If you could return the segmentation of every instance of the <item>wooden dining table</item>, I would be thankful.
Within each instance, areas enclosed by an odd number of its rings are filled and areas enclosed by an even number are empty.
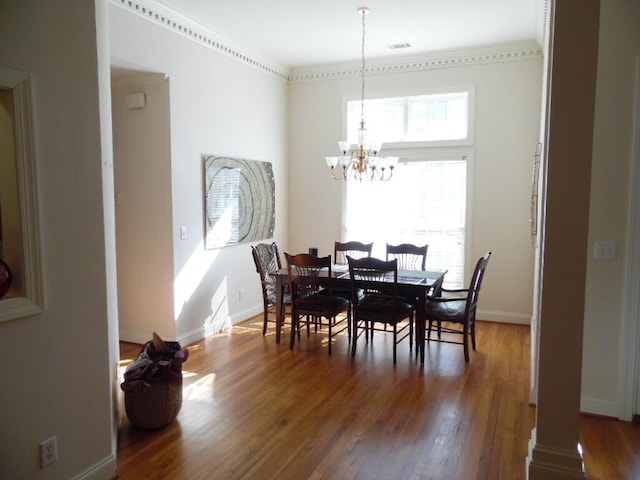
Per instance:
[[[433,285],[444,277],[447,271],[433,270],[422,271],[418,270],[398,270],[397,294],[404,297],[416,298],[417,303],[415,323],[416,331],[416,341],[421,364],[424,364],[425,352],[425,305],[426,297]],[[280,344],[282,328],[284,323],[285,307],[283,302],[285,285],[288,284],[288,268],[283,268],[275,273],[276,281],[276,342]],[[351,284],[348,266],[339,264],[332,266],[331,274],[333,279],[333,288],[349,289]],[[384,284],[392,282],[393,278],[379,282],[384,290]]]

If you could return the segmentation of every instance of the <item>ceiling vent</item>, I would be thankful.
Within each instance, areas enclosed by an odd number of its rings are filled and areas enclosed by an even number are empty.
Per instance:
[[[396,44],[392,44],[388,45],[388,48],[392,50],[399,49],[409,48],[412,46],[408,43],[398,43]]]

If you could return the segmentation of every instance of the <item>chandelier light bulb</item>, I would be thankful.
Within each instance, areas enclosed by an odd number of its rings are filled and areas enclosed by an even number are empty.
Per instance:
[[[345,155],[350,151],[351,147],[351,146],[350,142],[346,141],[340,141],[338,142],[339,148],[339,150]]]

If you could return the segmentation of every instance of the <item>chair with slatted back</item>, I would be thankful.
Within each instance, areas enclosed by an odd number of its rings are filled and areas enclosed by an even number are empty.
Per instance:
[[[334,246],[334,258],[336,264],[347,265],[347,255],[353,258],[371,257],[373,242],[366,244],[362,242],[356,241],[341,242],[335,241]]]
[[[441,288],[441,297],[428,296],[425,305],[425,322],[427,330],[425,337],[426,341],[436,341],[463,345],[465,362],[469,362],[469,338],[471,339],[472,349],[476,351],[476,337],[475,333],[476,313],[480,290],[486,268],[492,254],[488,252],[477,261],[468,289],[449,289]],[[437,326],[437,339],[431,339],[431,331],[434,321]],[[463,336],[461,341],[451,340],[451,334]]]
[[[303,320],[307,327],[307,336],[309,336],[309,325],[311,321],[317,326],[317,321],[322,322],[323,317],[327,320],[329,340],[328,345],[328,353],[332,354],[332,337],[347,329],[349,341],[351,334],[351,300],[333,294],[332,259],[331,255],[324,257],[318,257],[304,253],[296,255],[291,255],[285,252],[288,269],[288,273],[291,297],[291,311],[292,323],[290,349],[294,348],[295,338],[300,336],[300,325]],[[346,315],[339,315],[346,312]]]
[[[397,245],[393,245],[386,243],[386,261],[397,259],[399,270],[419,270],[424,271],[426,266],[426,261],[428,249],[428,245],[418,246],[413,244],[407,243]],[[406,301],[412,305],[415,313],[417,309],[417,298],[406,298]]]
[[[425,270],[428,249],[428,245],[418,246],[413,244],[407,243],[397,245],[393,245],[386,243],[386,260],[388,261],[394,259],[394,258],[398,260],[398,270]]]
[[[335,241],[334,246],[334,258],[336,264],[347,266],[347,256],[354,258],[370,257],[373,246],[373,242],[367,243],[356,241],[341,242]],[[339,287],[334,290],[334,294],[342,296],[351,299],[351,292],[350,288],[345,288]],[[358,294],[361,298],[363,294],[362,290],[358,290]]]
[[[408,336],[411,350],[413,339],[413,324],[414,318],[412,305],[406,302],[405,298],[397,294],[398,276],[397,260],[386,261],[371,257],[365,257],[358,260],[347,256],[352,291],[353,315],[352,327],[353,331],[352,348],[352,356],[355,356],[358,338],[362,332],[358,333],[359,329],[364,331],[366,341],[373,340],[373,330],[386,331],[387,324],[393,327],[393,361],[395,365],[397,358],[397,344]],[[360,299],[355,291],[361,288],[365,293]],[[384,330],[375,325],[384,324]]]
[[[267,331],[267,327],[270,322],[274,323],[278,320],[270,317],[270,313],[275,316],[276,296],[276,279],[274,273],[281,269],[282,267],[277,245],[274,241],[273,243],[260,243],[251,247],[252,255],[257,271],[260,276],[263,299],[263,336]],[[286,285],[283,300],[285,308],[290,305],[291,301],[287,286]]]

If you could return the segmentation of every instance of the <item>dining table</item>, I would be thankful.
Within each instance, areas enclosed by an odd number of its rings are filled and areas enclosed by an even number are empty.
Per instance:
[[[398,270],[396,291],[399,296],[416,298],[415,337],[421,364],[424,364],[425,352],[425,329],[426,323],[425,304],[426,298],[432,287],[437,282],[441,283],[448,270]],[[285,286],[289,281],[288,269],[285,267],[275,272],[276,284],[276,343],[280,344],[282,328],[285,316],[284,294]],[[351,285],[348,265],[336,264],[331,267],[332,284],[334,288],[349,289]],[[389,285],[393,280],[392,276],[373,283],[377,283],[381,289],[385,289],[385,284]]]

